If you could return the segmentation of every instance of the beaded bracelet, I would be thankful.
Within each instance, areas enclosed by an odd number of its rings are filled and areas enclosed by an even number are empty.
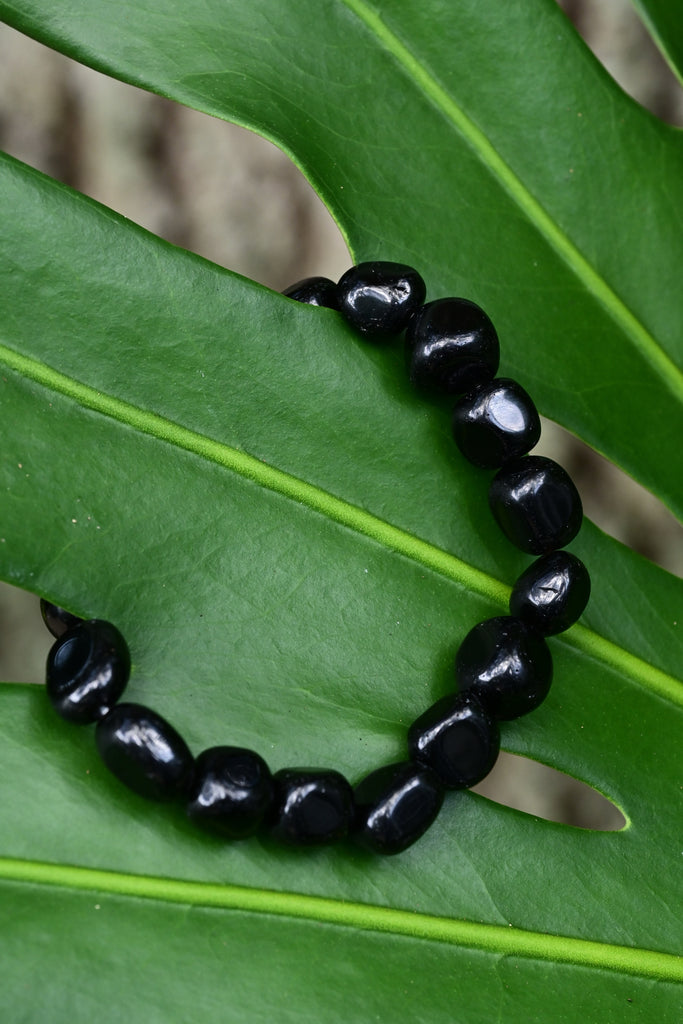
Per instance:
[[[580,496],[566,471],[553,460],[528,454],[540,438],[539,414],[526,391],[515,380],[494,377],[499,365],[499,342],[493,323],[477,304],[461,298],[444,298],[424,304],[426,285],[416,270],[396,262],[365,262],[348,270],[337,284],[321,276],[298,282],[283,293],[296,301],[336,309],[365,338],[382,344],[404,333],[409,380],[425,395],[459,395],[453,415],[453,435],[460,450],[474,465],[497,470],[489,489],[490,508],[503,533],[521,550],[538,556],[512,587],[510,614],[476,624],[461,643],[455,662],[456,691],[437,701],[408,727],[408,759],[379,768],[352,787],[338,771],[314,768],[284,768],[272,774],[264,760],[254,751],[230,746],[211,747],[194,758],[184,740],[166,720],[142,704],[119,703],[130,674],[130,655],[122,634],[104,620],[83,620],[44,600],[40,603],[44,620],[56,639],[47,659],[46,690],[53,707],[66,720],[81,724],[95,723],[95,743],[106,766],[133,791],[152,800],[183,801],[191,821],[230,840],[245,838],[263,827],[283,843],[318,846],[350,835],[376,853],[395,854],[407,848],[427,830],[440,810],[445,790],[469,788],[483,779],[495,764],[500,744],[499,721],[514,719],[537,708],[547,695],[552,680],[552,659],[545,637],[567,630],[582,614],[590,595],[590,577],[581,560],[561,549],[575,537],[583,520]]]

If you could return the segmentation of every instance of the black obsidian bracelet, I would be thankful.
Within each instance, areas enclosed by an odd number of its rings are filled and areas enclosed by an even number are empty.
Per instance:
[[[500,744],[499,723],[532,712],[545,699],[552,681],[552,658],[545,638],[567,629],[581,616],[590,595],[590,578],[581,560],[561,549],[576,536],[582,521],[582,503],[573,482],[556,461],[528,454],[540,438],[540,420],[532,399],[516,380],[495,377],[499,362],[499,340],[492,322],[479,306],[463,298],[443,298],[425,304],[426,285],[416,270],[398,263],[370,262],[349,269],[337,284],[321,276],[296,283],[284,293],[294,300],[337,310],[365,338],[382,344],[404,334],[408,376],[420,394],[457,397],[453,417],[453,436],[464,457],[477,466],[497,470],[489,489],[490,508],[503,533],[521,550],[539,556],[514,583],[509,613],[474,625],[461,644],[455,662],[455,691],[435,703],[408,727],[406,760],[379,768],[352,787],[339,771],[316,768],[285,768],[274,773],[254,751],[230,746],[212,747],[195,757],[171,724],[146,706],[120,701],[130,674],[130,656],[124,638],[111,622],[81,619],[44,600],[40,603],[44,620],[56,640],[47,658],[46,689],[53,707],[66,721],[95,725],[95,744],[107,768],[131,790],[151,800],[183,802],[192,822],[230,840],[246,838],[263,828],[280,841],[295,845],[322,845],[350,836],[376,853],[394,854],[406,849],[427,830],[439,812],[446,790],[467,789],[482,780],[495,764]]]

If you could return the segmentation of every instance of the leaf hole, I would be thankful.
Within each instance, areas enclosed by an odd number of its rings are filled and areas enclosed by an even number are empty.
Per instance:
[[[515,755],[502,751],[493,769],[484,781],[473,787],[473,791],[495,802],[543,819],[595,831],[620,831],[627,825],[626,818],[616,805],[592,787],[566,774],[526,757]]]
[[[46,658],[54,639],[45,628],[41,615],[39,601],[35,595],[17,587],[0,582],[0,634],[2,641],[0,648],[0,680],[21,683],[44,683]]]

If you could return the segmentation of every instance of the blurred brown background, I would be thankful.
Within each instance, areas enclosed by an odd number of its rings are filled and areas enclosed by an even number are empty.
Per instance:
[[[337,279],[351,262],[334,222],[296,168],[276,148],[251,133],[109,79],[74,63],[0,24],[0,148],[89,195],[171,241],[278,290],[303,277],[318,273]],[[679,575],[683,575],[683,530],[659,503],[612,466],[560,430],[546,424],[541,448],[568,468],[582,493],[587,514],[602,528]],[[563,7],[612,75],[637,100],[670,123],[683,124],[683,93],[626,0],[564,0]],[[496,798],[540,815],[590,827],[619,827],[622,817],[594,792],[525,759],[507,758],[479,789]],[[0,679],[41,682],[49,641],[34,597],[0,583]]]

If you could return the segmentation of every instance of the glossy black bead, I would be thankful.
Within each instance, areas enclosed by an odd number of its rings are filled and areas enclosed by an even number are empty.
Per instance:
[[[532,711],[540,705],[547,695],[551,685],[553,669],[550,651],[544,639],[518,618],[501,615],[478,624],[467,634],[458,651],[455,665],[457,685],[460,692],[473,692],[493,716],[500,720],[511,720]]]
[[[494,516],[503,532],[514,545],[526,552],[538,555],[563,547],[575,537],[581,527],[583,512],[580,496],[571,478],[559,464],[548,458],[530,455],[508,462],[493,478],[489,491],[489,503]]]
[[[130,655],[124,638],[115,626],[103,620],[80,621],[65,632],[55,642],[48,655],[46,667],[46,691],[51,704],[62,718],[78,724],[88,724],[106,715],[123,693],[130,674]]]
[[[263,758],[251,750],[228,746],[208,748],[198,755],[188,796],[187,813],[191,820],[201,826],[227,838],[240,839],[252,835],[257,830],[272,802],[274,788],[271,773]]]
[[[417,271],[404,264],[389,262],[363,262],[348,270],[339,281],[337,288],[338,308],[349,323],[364,336],[379,341],[387,340],[404,331],[412,314],[423,304],[426,293],[425,283]]]
[[[554,635],[567,629],[576,622],[583,612],[589,600],[591,586],[589,574],[582,561],[567,551],[562,550],[552,552],[536,560],[518,579],[514,585],[510,599],[510,612],[544,635]]]
[[[411,759],[430,768],[443,786],[452,789],[468,788],[477,784],[491,771],[499,752],[500,734],[498,723],[472,691],[449,695],[439,700],[413,722],[408,731],[408,743]]]
[[[284,768],[273,774],[274,797],[270,819],[272,836],[286,844],[303,845],[315,845],[331,843],[346,836],[352,820],[353,807],[352,790],[347,780],[338,771],[316,768]]]
[[[299,302],[316,306],[338,309],[337,292],[337,286],[335,282],[325,277],[319,276],[304,278],[285,289],[283,294]]]
[[[98,751],[108,769],[122,782],[136,793],[152,800],[165,801],[181,798],[186,794],[192,778],[194,759],[184,740],[166,720],[147,707],[132,703],[120,703],[96,725],[95,738]]]
[[[459,399],[454,408],[452,427],[455,440],[460,450],[470,462],[478,466],[489,468],[499,467],[509,460],[527,454],[537,443],[542,432],[539,414],[530,396],[516,381],[506,378],[497,378],[479,386]]]
[[[47,628],[54,637],[59,638],[69,629],[78,624],[84,620],[60,607],[41,598],[40,604],[41,614],[44,622]]]
[[[443,298],[424,305],[413,317],[406,332],[406,360],[411,383],[422,393],[436,395],[452,395],[465,392],[493,378],[498,369],[500,354],[498,337],[492,322],[484,311],[475,303],[461,298]]]
[[[377,854],[397,854],[409,847],[425,833],[437,816],[443,802],[444,790],[431,770],[421,765],[410,762],[399,762],[375,770],[358,783],[354,790],[354,801],[356,809],[354,829],[357,841]]]

